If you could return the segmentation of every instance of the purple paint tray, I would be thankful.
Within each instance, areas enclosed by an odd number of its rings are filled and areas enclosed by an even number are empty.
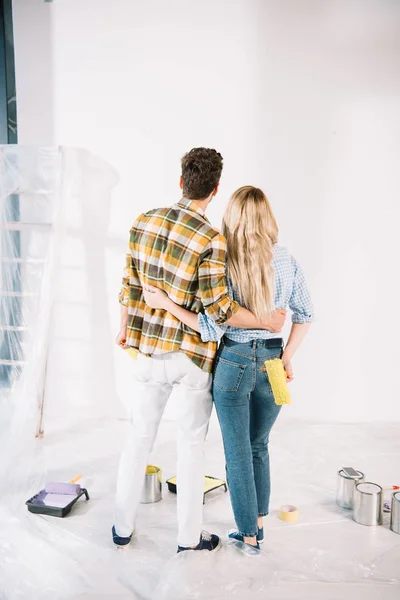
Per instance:
[[[60,497],[58,494],[47,494],[44,489],[30,499],[26,503],[29,511],[33,513],[65,518],[69,513],[74,505],[84,494],[87,500],[89,500],[89,494],[85,488],[81,488],[80,492],[75,495],[70,495],[70,501],[68,502],[69,498],[65,498],[65,496]],[[54,496],[54,502],[55,506],[51,505],[52,496]]]

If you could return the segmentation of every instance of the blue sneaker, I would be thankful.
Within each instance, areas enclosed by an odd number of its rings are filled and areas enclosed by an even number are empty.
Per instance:
[[[118,547],[124,547],[130,544],[132,537],[133,534],[127,537],[122,537],[118,535],[116,531],[115,526],[112,527],[112,531],[113,543]]]
[[[244,538],[237,530],[233,529],[231,529],[228,533],[228,538],[232,540],[243,542],[244,542]],[[257,539],[258,544],[260,544],[264,542],[264,531],[263,526],[262,528],[258,528]]]
[[[178,553],[191,550],[197,551],[200,550],[206,550],[210,552],[215,552],[220,549],[221,545],[221,541],[219,537],[215,534],[211,534],[203,530],[200,537],[200,541],[198,545],[194,547],[188,547],[178,546],[177,554]]]
[[[261,556],[261,551],[260,547],[258,543],[254,546],[250,544],[242,542],[235,542],[234,546],[235,545],[238,547],[241,552],[247,556],[252,558],[256,558]]]

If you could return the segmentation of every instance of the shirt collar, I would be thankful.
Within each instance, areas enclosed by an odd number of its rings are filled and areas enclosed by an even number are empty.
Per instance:
[[[187,198],[183,197],[178,203],[178,206],[185,208],[200,215],[204,219],[208,222],[210,222],[209,221],[205,213],[197,203]]]

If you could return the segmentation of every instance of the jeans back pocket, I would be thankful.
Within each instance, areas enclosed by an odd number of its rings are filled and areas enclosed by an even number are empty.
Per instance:
[[[224,392],[238,392],[246,367],[246,365],[228,361],[222,358],[218,358],[217,361],[214,374],[214,385],[220,390]]]

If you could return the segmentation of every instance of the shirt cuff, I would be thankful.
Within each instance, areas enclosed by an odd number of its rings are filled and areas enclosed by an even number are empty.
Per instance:
[[[304,324],[313,322],[314,318],[314,314],[307,314],[293,313],[292,316],[292,323],[297,324]]]
[[[202,313],[198,313],[198,318],[199,332],[203,342],[218,342],[223,336],[226,330],[215,324],[215,322],[211,318]]]
[[[129,296],[124,289],[119,293],[118,300],[119,298],[119,303],[123,305],[124,306],[128,306],[129,302]]]
[[[207,307],[206,310],[211,319],[213,319],[217,325],[222,325],[228,320],[239,310],[240,306],[237,302],[227,297],[218,307],[218,313],[216,314],[212,309],[212,307]]]

